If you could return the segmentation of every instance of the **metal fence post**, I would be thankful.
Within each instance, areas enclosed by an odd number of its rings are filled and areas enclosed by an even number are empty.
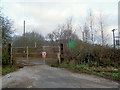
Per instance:
[[[28,63],[28,45],[27,47],[27,65]]]
[[[45,53],[45,46],[43,46],[43,50]],[[45,63],[45,57],[44,59],[44,65]]]

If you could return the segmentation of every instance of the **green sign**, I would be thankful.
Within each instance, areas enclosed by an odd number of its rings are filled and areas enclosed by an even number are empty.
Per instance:
[[[76,41],[69,41],[68,44],[68,48],[75,48],[76,44]]]

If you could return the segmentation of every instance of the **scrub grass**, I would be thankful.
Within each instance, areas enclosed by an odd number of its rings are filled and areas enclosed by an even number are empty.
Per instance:
[[[118,69],[113,67],[100,67],[102,66],[97,67],[93,66],[91,67],[87,65],[79,64],[81,65],[75,65],[77,66],[73,65],[63,63],[59,65],[58,64],[52,65],[53,67],[66,68],[70,70],[75,71],[82,73],[92,74],[97,76],[102,77],[113,80],[118,81],[120,81],[120,73]]]
[[[12,72],[16,70],[18,68],[16,66],[12,66],[6,65],[8,66],[3,66],[2,69],[2,75],[5,75]]]

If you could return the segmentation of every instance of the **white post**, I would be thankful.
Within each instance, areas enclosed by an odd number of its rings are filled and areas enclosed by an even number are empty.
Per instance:
[[[27,65],[28,63],[28,45],[27,47]]]
[[[11,49],[11,66],[13,62],[12,61],[12,46]]]
[[[36,41],[35,43],[35,49],[36,47]]]
[[[43,50],[45,53],[45,46],[43,46]],[[44,65],[45,63],[45,57],[44,59]]]

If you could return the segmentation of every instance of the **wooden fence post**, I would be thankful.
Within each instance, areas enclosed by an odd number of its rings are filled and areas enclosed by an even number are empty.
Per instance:
[[[11,48],[11,44],[9,42],[8,47],[8,51],[10,63],[12,66],[12,57],[10,56],[12,55],[11,51],[12,53]]]
[[[63,44],[61,42],[60,47],[60,56],[61,64],[64,60],[63,49]]]
[[[12,51],[12,46],[11,48],[11,66],[13,64],[13,60]]]

